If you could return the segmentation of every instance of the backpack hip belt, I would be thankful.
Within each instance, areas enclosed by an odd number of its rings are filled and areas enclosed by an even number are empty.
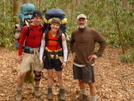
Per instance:
[[[39,53],[39,47],[35,48],[30,47],[26,46],[24,48],[24,52],[29,53],[33,53],[34,54]]]
[[[53,51],[49,50],[46,46],[44,53],[44,56],[46,56],[50,59],[59,59],[60,56],[63,56],[63,50],[61,49]]]

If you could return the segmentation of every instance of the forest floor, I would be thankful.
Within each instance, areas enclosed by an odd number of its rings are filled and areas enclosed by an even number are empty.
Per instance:
[[[119,58],[121,51],[119,48],[116,48],[112,46],[108,46],[105,51],[103,55],[103,57],[97,59],[95,65],[95,73],[97,90],[97,94],[98,100],[96,101],[134,101],[134,64],[132,63],[122,63]],[[17,75],[18,77],[20,63],[18,63],[15,59],[17,55],[17,51],[10,50],[5,48],[0,48],[0,101],[15,101],[16,90],[17,82]],[[71,54],[69,57],[68,66],[64,69],[63,74],[64,84],[66,91],[66,101],[79,101],[80,95],[81,95],[77,80],[73,80],[72,69],[72,59]],[[41,93],[42,95],[40,99],[35,98],[34,94],[33,93],[33,88],[32,84],[24,84],[23,89],[22,95],[23,97],[23,101],[47,101],[47,77],[46,70],[42,70],[44,75],[41,81],[40,88],[41,86]],[[58,83],[54,73],[54,79],[53,90],[54,100],[52,101],[58,101]],[[89,88],[87,85],[87,90],[89,95],[90,95]]]

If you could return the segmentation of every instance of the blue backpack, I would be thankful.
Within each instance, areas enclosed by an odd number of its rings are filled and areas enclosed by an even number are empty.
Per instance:
[[[26,20],[27,22],[31,22],[30,19],[31,21],[33,11],[35,10],[35,6],[33,4],[27,3],[28,4],[23,4],[21,7],[21,11],[18,16],[20,20],[20,25],[22,28],[25,24],[26,26]]]
[[[21,31],[23,27],[23,26],[27,25],[28,27],[28,31],[27,36],[29,33],[29,23],[33,22],[31,20],[34,9],[35,11],[35,6],[33,4],[27,3],[25,5],[24,3],[21,7],[21,10],[18,16],[20,20],[19,24],[16,24],[15,27],[15,40],[16,38],[14,45],[15,43],[15,47],[18,48],[18,42],[20,38]]]
[[[52,18],[59,18],[61,20],[61,24],[60,29],[65,35],[66,33],[66,28],[67,30],[66,22],[67,24],[67,19],[65,15],[65,12],[61,9],[50,9],[45,13],[45,16],[44,20],[46,27],[46,31],[48,29]]]

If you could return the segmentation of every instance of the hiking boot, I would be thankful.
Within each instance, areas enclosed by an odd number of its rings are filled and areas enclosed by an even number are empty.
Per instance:
[[[47,97],[48,100],[52,100],[53,99],[52,88],[48,88],[48,92]]]
[[[89,99],[87,95],[82,95],[82,100],[80,101],[89,101]]]
[[[65,90],[64,89],[60,89],[59,94],[59,99],[61,100],[65,100]]]
[[[40,98],[41,95],[39,90],[39,86],[34,86],[34,91],[36,98]]]
[[[21,89],[19,90],[17,89],[16,101],[22,101],[22,97],[21,94],[22,90]]]

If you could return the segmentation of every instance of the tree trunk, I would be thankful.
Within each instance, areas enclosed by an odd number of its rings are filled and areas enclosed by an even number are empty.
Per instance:
[[[123,0],[122,3],[122,7],[127,8],[128,8],[128,1],[127,0]]]
[[[31,1],[29,0],[23,0],[23,4],[28,3]]]
[[[21,2],[19,1],[21,0],[14,0],[12,1],[13,7],[13,14],[15,18],[14,17],[14,22],[17,23],[17,19],[20,8],[21,7],[19,7]]]
[[[41,7],[42,0],[39,0],[38,2],[39,6],[38,10],[39,9],[40,11]]]
[[[119,21],[118,15],[118,11],[113,11],[114,13],[115,19],[115,23],[117,28],[119,39],[120,44],[122,49],[122,53],[125,54],[125,49],[124,42],[123,38],[124,39],[122,34],[121,31]],[[116,0],[114,0],[114,3],[117,7],[117,4]]]

